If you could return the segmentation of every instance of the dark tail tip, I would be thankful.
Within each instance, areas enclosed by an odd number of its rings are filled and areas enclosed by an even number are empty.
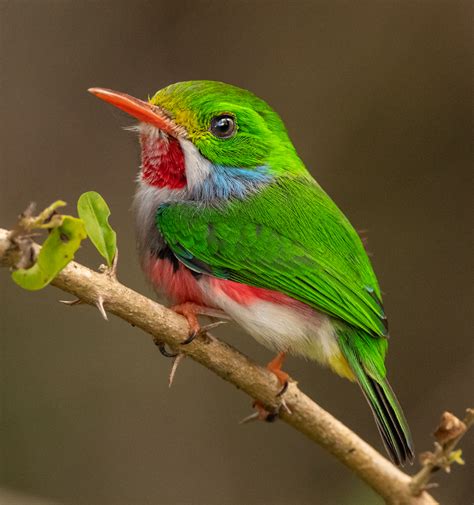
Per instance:
[[[377,405],[372,405],[373,402],[368,398],[373,411],[376,423],[386,448],[393,462],[398,466],[402,466],[406,463],[413,463],[414,457],[414,446],[409,428],[401,407],[394,393],[389,384],[386,380],[379,382],[369,376],[367,376],[370,385],[373,391]]]

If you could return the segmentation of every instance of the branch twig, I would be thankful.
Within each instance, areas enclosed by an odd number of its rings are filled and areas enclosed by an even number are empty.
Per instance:
[[[423,453],[421,456],[422,462],[422,468],[412,479],[410,486],[412,493],[416,496],[435,484],[429,484],[432,474],[441,469],[449,473],[451,464],[454,462],[462,463],[460,453],[456,455],[452,452],[461,439],[474,423],[474,409],[468,408],[463,422],[447,411],[441,417],[440,424],[434,434],[436,439],[434,452]],[[458,457],[453,458],[453,454]]]
[[[400,470],[354,433],[300,391],[295,383],[290,383],[284,397],[291,413],[282,409],[280,415],[282,420],[320,445],[353,471],[391,505],[436,505],[436,501],[425,491],[414,497],[410,488],[411,477]],[[52,282],[54,286],[74,295],[83,302],[96,307],[98,299],[106,311],[121,318],[175,349],[187,337],[189,329],[185,318],[143,296],[119,283],[114,277],[93,271],[75,262],[70,262]],[[280,389],[276,379],[268,370],[253,363],[245,356],[227,344],[209,335],[201,335],[188,345],[180,347],[180,351],[209,369],[270,409],[277,407],[276,395]],[[17,264],[20,251],[8,231],[0,228],[0,265],[10,267]]]

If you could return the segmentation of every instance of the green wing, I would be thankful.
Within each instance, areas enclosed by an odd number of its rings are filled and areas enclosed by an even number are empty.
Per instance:
[[[360,238],[342,213],[318,185],[307,178],[284,177],[244,200],[234,200],[215,206],[192,202],[166,204],[157,211],[156,222],[165,240],[178,259],[192,270],[258,287],[279,291],[365,331],[374,336],[385,336],[387,331],[378,284]]]

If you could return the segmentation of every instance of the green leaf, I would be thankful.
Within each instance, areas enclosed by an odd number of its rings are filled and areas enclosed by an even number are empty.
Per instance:
[[[28,290],[37,290],[41,289],[50,283],[56,276],[74,257],[74,255],[81,243],[87,236],[82,220],[69,216],[62,216],[62,221],[61,225],[53,229],[43,244],[35,264],[30,269],[18,269],[12,273],[13,280],[21,287]]]
[[[110,209],[101,195],[94,191],[90,191],[81,195],[78,201],[77,207],[79,216],[83,220],[88,235],[96,248],[106,261],[109,267],[111,266],[115,257],[117,249],[116,242],[116,234],[108,222],[110,214]]]

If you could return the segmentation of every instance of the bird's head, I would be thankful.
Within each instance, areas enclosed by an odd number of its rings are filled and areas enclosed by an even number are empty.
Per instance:
[[[90,88],[91,93],[121,109],[140,121],[139,127],[142,159],[141,178],[147,184],[161,188],[199,190],[203,195],[220,190],[214,186],[224,185],[223,197],[227,196],[225,188],[231,192],[234,178],[239,188],[274,176],[283,171],[300,171],[304,169],[288,136],[283,122],[267,103],[247,91],[224,83],[211,81],[190,81],[173,84],[159,91],[146,102],[123,93],[101,88]]]

